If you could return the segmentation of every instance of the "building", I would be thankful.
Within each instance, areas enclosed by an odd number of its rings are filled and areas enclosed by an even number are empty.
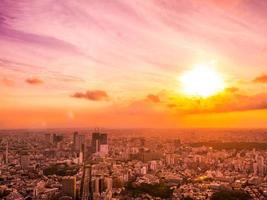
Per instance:
[[[104,177],[100,176],[97,176],[92,178],[92,182],[91,187],[92,185],[92,191],[94,199],[96,199],[100,197],[102,193],[106,191],[107,187],[107,185]],[[112,185],[109,185],[110,188],[112,188]]]
[[[104,152],[108,152],[108,151],[107,134],[105,133],[94,132],[93,134],[92,132],[92,149],[93,153],[97,153],[101,151]]]
[[[76,177],[74,176],[66,176],[68,177],[63,177],[62,180],[62,189],[63,193],[69,196],[74,200],[76,199]]]
[[[45,142],[50,143],[51,143],[51,134],[50,133],[46,133],[45,136]]]
[[[176,139],[175,138],[174,143],[175,148],[179,148],[181,146],[181,142],[180,139]]]
[[[154,161],[150,161],[150,165],[149,166],[150,170],[152,170],[153,171],[157,169],[157,161],[153,160]]]
[[[168,166],[174,165],[175,163],[175,154],[171,153],[167,153],[165,156],[165,161]]]
[[[257,168],[258,175],[263,177],[265,175],[265,171],[264,158],[263,156],[258,156],[257,159],[257,166],[258,170]]]
[[[75,132],[73,135],[73,150],[79,152],[80,152],[82,148],[85,144],[85,135],[78,134],[78,132]]]
[[[45,134],[45,141],[50,144],[55,145],[59,142],[63,140],[63,135],[56,134],[52,134],[49,133]]]
[[[110,177],[105,177],[105,182],[107,190],[108,191],[112,191],[112,178]]]
[[[8,140],[6,146],[5,159],[5,163],[8,164],[9,158],[8,156],[9,152]]]
[[[100,147],[99,153],[102,155],[107,155],[108,153],[108,145],[106,144],[101,144]]]
[[[30,165],[30,156],[27,154],[23,154],[22,156],[21,154],[20,160],[21,168],[24,169],[28,169]]]
[[[79,157],[78,162],[79,164],[83,164],[84,160],[84,150],[81,150],[84,148],[82,148],[79,153]]]

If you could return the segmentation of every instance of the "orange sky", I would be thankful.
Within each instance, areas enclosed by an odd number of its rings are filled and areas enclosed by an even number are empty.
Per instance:
[[[125,128],[136,127],[174,128],[195,127],[219,127],[258,128],[267,127],[267,51],[267,41],[266,2],[254,0],[248,1],[244,0],[202,1],[195,0],[137,1],[70,1],[56,1],[40,0],[21,3],[14,1],[0,1],[0,128],[41,128],[64,127],[121,127]],[[185,72],[200,64],[210,65],[223,77],[225,85],[223,89],[209,97],[187,96],[183,90],[180,78]],[[205,74],[200,74],[199,80],[206,80]]]

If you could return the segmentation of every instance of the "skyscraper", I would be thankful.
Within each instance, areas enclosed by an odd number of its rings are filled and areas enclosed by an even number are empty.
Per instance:
[[[20,160],[21,168],[24,169],[28,169],[28,168],[30,164],[30,156],[27,154],[25,153],[21,155]]]
[[[74,200],[76,199],[76,177],[74,176],[66,176],[68,177],[63,177],[62,180],[62,189],[63,193],[64,193],[69,196]]]
[[[5,162],[7,165],[9,160],[8,159],[8,150],[9,152],[8,140],[6,146],[5,158]]]
[[[92,145],[93,153],[97,153],[101,151],[99,150],[106,151],[107,151],[108,147],[107,140],[107,134],[105,133],[94,132],[93,134],[92,132]]]
[[[73,150],[77,152],[80,152],[82,148],[85,144],[85,135],[81,135],[77,133],[79,132],[75,132],[73,135]]]
[[[73,150],[75,150],[76,142],[78,134],[78,132],[74,132],[73,137]]]

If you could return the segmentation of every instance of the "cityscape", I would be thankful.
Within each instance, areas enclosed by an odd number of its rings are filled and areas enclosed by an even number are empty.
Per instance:
[[[94,199],[183,199],[216,199],[216,195],[223,191],[238,191],[241,199],[267,199],[267,169],[266,164],[267,130],[175,130],[152,130],[148,129],[104,130],[95,129],[91,130],[80,130],[72,133],[72,130],[59,130],[39,130],[1,131],[0,178],[1,184],[0,191],[1,199],[9,200],[14,199],[61,199],[79,199],[83,200]],[[212,135],[214,140],[209,140]]]
[[[0,0],[0,200],[267,200],[267,0]]]

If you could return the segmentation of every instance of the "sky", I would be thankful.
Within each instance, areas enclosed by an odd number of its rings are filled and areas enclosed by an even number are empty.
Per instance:
[[[55,1],[51,0],[0,0],[0,128],[98,127],[125,128],[182,128],[205,127],[240,128],[267,128],[267,121],[267,2],[263,0],[137,0],[130,1],[120,0],[59,0]],[[205,65],[211,64],[223,78],[225,85],[222,91],[208,97],[189,96],[183,93],[180,78],[182,74],[200,64]]]

